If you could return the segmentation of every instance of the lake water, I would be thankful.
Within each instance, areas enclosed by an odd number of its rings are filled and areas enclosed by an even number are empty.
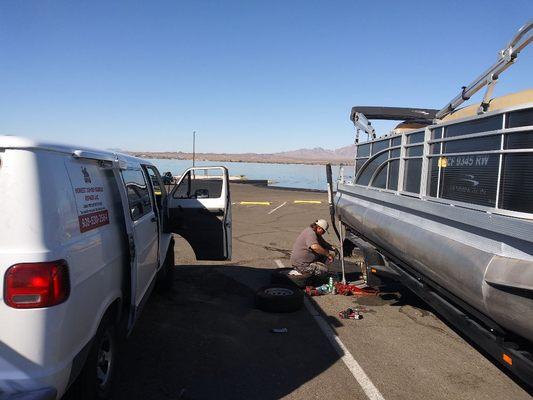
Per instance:
[[[326,173],[325,165],[280,164],[255,163],[235,162],[223,162],[197,161],[195,166],[210,166],[223,165],[228,168],[230,176],[238,176],[243,175],[250,179],[261,179],[274,181],[270,186],[327,190]],[[155,164],[161,173],[169,171],[174,175],[180,175],[186,169],[192,166],[192,161],[188,160],[152,159],[151,161]],[[332,166],[333,175],[335,180],[339,172],[339,166]],[[345,166],[345,176],[350,175],[351,166]]]

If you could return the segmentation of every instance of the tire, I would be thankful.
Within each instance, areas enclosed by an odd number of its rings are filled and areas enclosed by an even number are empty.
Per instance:
[[[73,390],[74,398],[82,400],[105,400],[111,397],[117,369],[118,356],[119,352],[116,327],[112,322],[113,318],[105,318],[101,323],[94,338],[84,366],[74,385]]]
[[[174,243],[175,242],[171,241],[165,259],[164,263],[160,270],[158,274],[157,281],[157,290],[160,292],[170,291],[173,287],[175,266],[174,261]]]
[[[278,313],[293,312],[299,310],[303,305],[303,292],[292,285],[287,285],[277,284],[264,287],[258,290],[255,297],[256,307],[263,311]]]

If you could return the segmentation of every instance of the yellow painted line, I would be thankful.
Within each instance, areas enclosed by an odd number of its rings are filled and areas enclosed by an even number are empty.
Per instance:
[[[323,201],[315,200],[294,200],[294,204],[321,204],[322,202]]]
[[[243,205],[263,205],[267,206],[271,205],[271,202],[252,201],[242,201],[238,204]]]

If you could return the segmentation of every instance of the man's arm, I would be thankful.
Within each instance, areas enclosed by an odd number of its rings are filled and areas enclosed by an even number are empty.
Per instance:
[[[319,244],[317,243],[315,243],[310,246],[310,247],[312,251],[320,255],[322,255],[328,257],[330,254],[328,250]]]
[[[321,246],[322,247],[330,251],[335,251],[335,247],[329,243],[322,237],[318,237],[319,243]]]

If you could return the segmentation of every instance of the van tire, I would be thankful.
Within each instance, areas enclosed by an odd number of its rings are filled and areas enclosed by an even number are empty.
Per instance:
[[[255,302],[258,309],[268,312],[280,313],[293,312],[299,310],[303,305],[303,292],[299,289],[292,285],[273,284],[259,289],[256,293]]]
[[[173,286],[174,280],[175,265],[174,250],[174,241],[172,240],[167,251],[164,263],[161,268],[158,274],[156,285],[159,292],[163,292],[171,290]]]
[[[86,362],[77,380],[73,386],[73,392],[74,398],[82,400],[105,400],[111,398],[117,369],[117,365],[119,350],[117,336],[117,331],[112,318],[104,317],[93,340]],[[105,382],[101,381],[105,378]]]

